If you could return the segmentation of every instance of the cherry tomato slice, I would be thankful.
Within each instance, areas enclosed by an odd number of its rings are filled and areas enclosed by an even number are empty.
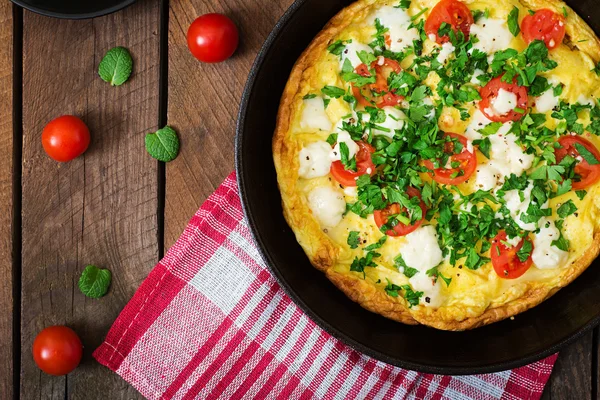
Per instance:
[[[493,267],[498,276],[505,279],[514,279],[523,275],[531,266],[533,261],[531,255],[523,262],[518,258],[517,253],[524,245],[525,240],[530,241],[529,239],[522,239],[515,247],[509,247],[504,244],[508,238],[505,231],[500,231],[492,241],[490,254]],[[532,245],[533,250],[533,242]]]
[[[400,73],[402,69],[399,63],[392,59],[384,58],[381,63],[379,58],[371,63],[371,68],[375,70],[375,74],[376,82],[372,84],[368,85],[368,90],[372,93],[376,93],[382,95],[380,101],[376,103],[367,99],[363,93],[363,89],[356,87],[352,84],[352,93],[362,107],[375,106],[382,108],[386,106],[396,106],[405,98],[389,91],[387,80],[390,71]],[[371,75],[368,67],[364,63],[359,65],[355,68],[355,72],[360,75],[366,77]]]
[[[543,40],[547,48],[551,50],[559,46],[563,41],[565,34],[565,20],[563,16],[548,9],[542,9],[537,11],[532,15],[529,14],[524,17],[521,24],[521,29],[524,40],[528,43],[530,43],[535,40]]]
[[[375,152],[375,149],[370,145],[361,141],[357,142],[359,149],[355,156],[356,160],[357,171],[350,171],[345,169],[341,161],[334,161],[331,166],[330,171],[334,178],[340,183],[345,186],[356,186],[356,179],[361,176],[367,173],[371,175],[375,174],[375,166],[371,158],[371,154]]]
[[[53,120],[46,125],[42,133],[42,144],[45,151],[50,157],[57,161],[62,162],[70,161],[84,153],[87,149],[90,143],[90,133],[88,128],[84,122],[77,117],[70,115],[64,115]]]
[[[463,33],[467,40],[470,32],[470,26],[475,22],[471,12],[465,4],[457,0],[442,0],[432,9],[430,14],[426,21],[424,28],[427,35],[435,35],[437,43],[443,44],[450,40],[449,35],[440,36],[437,34],[442,23],[446,23],[450,25],[455,33],[459,30]]]
[[[575,158],[582,157],[574,144],[578,144],[584,147],[593,154],[596,159],[600,162],[600,153],[596,147],[589,141],[581,137],[569,135],[559,138],[558,143],[563,147],[555,150],[556,162],[559,163],[567,154]],[[579,181],[572,181],[572,189],[577,190],[584,189],[594,184],[600,180],[600,164],[590,165],[585,159],[581,159],[576,165],[574,169],[575,173],[581,177]]]
[[[441,184],[457,185],[464,182],[469,179],[474,172],[477,166],[477,159],[475,153],[467,150],[467,139],[465,136],[453,133],[445,133],[445,136],[451,137],[456,139],[464,146],[461,152],[457,154],[452,154],[449,158],[449,162],[452,163],[458,162],[460,164],[458,167],[450,168],[442,167],[435,169],[434,165],[431,161],[427,160],[424,161],[424,165],[429,169],[433,170],[433,179]],[[451,141],[445,144],[445,151],[448,153],[453,153],[454,145]]]
[[[422,211],[422,217],[411,225],[406,225],[399,221],[392,229],[386,231],[387,236],[404,236],[416,230],[422,224],[427,210],[425,205],[418,190],[412,187],[407,187],[406,193],[410,199],[416,196],[420,199],[420,207]],[[393,203],[384,209],[374,211],[374,218],[377,225],[380,228],[388,222],[388,217],[391,215],[397,215],[402,212],[406,212],[406,208],[402,207],[397,203]]]
[[[524,116],[524,113],[520,113],[514,110],[511,110],[507,113],[499,116],[491,112],[491,101],[497,97],[500,89],[514,93],[517,97],[517,107],[518,107],[526,111],[528,102],[528,91],[526,87],[517,85],[515,77],[512,83],[508,83],[501,80],[502,76],[498,76],[490,81],[487,85],[481,88],[479,93],[482,99],[479,103],[479,110],[489,119],[496,122],[501,122],[516,121],[520,119]]]
[[[211,63],[221,62],[231,57],[237,48],[239,40],[238,29],[231,19],[224,15],[216,13],[209,13],[201,16],[194,20],[190,26],[187,33],[187,39],[188,47],[193,56],[202,62]]]
[[[83,347],[78,335],[71,329],[65,326],[51,326],[41,331],[35,338],[32,351],[34,360],[40,369],[46,373],[51,375],[60,376],[65,375],[74,370],[79,364],[82,357]]]

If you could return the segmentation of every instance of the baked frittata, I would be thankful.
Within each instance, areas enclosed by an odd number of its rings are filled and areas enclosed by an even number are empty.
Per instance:
[[[600,244],[599,222],[600,140],[600,41],[582,19],[563,2],[552,0],[493,1],[489,0],[359,0],[336,15],[313,41],[295,64],[281,101],[273,143],[273,152],[285,217],[313,265],[356,302],[367,309],[405,324],[423,324],[448,331],[469,329],[507,318],[537,305],[580,275],[598,255]]]

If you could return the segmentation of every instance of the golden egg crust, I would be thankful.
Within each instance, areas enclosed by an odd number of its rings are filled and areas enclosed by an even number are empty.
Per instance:
[[[293,126],[297,121],[304,95],[310,90],[319,89],[312,83],[327,52],[327,47],[338,39],[345,39],[340,35],[353,25],[362,21],[377,7],[391,2],[380,0],[359,0],[338,13],[313,40],[294,65],[281,99],[272,146],[274,159],[285,218],[312,264],[351,299],[370,311],[405,324],[421,324],[444,330],[458,331],[475,328],[508,318],[537,305],[577,278],[600,253],[600,229],[597,222],[600,205],[598,183],[588,189],[588,195],[580,204],[581,214],[577,222],[572,222],[573,227],[582,221],[573,232],[585,232],[580,239],[573,237],[568,238],[576,245],[569,252],[568,265],[544,274],[538,281],[535,274],[507,286],[504,282],[485,283],[497,288],[497,293],[476,304],[465,294],[458,295],[453,303],[435,309],[421,306],[411,307],[402,296],[390,297],[376,280],[387,275],[366,276],[349,270],[347,262],[340,262],[340,258],[345,258],[348,251],[345,244],[334,240],[324,231],[308,206],[306,195],[300,183],[298,154],[303,145]],[[537,10],[547,8],[559,13],[566,12],[566,35],[570,39],[566,51],[581,52],[596,64],[600,59],[600,42],[588,25],[564,2],[551,0],[513,0],[502,6],[509,9],[515,5],[522,9]],[[463,277],[473,275],[473,282],[501,280],[494,275],[491,265],[485,265],[476,273],[463,268],[460,272]],[[430,9],[438,0],[421,0],[419,4]],[[467,5],[481,2],[464,0]],[[598,86],[600,80],[588,83]],[[459,284],[455,290],[465,290]],[[594,143],[600,144],[594,137]]]

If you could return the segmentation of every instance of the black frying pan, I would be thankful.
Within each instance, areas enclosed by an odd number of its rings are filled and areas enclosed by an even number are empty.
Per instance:
[[[261,49],[250,74],[242,99],[237,129],[236,148],[236,165],[242,201],[247,218],[257,244],[267,264],[291,298],[319,325],[334,336],[362,352],[385,362],[417,371],[446,374],[468,374],[492,372],[509,369],[532,362],[552,354],[596,325],[600,320],[600,262],[596,261],[574,282],[540,305],[513,318],[470,331],[460,332],[446,332],[422,326],[407,326],[369,312],[350,300],[311,265],[282,216],[281,199],[277,186],[271,150],[271,143],[280,97],[294,63],[313,38],[333,16],[351,2],[340,0],[297,0],[279,21]],[[600,32],[600,11],[595,0],[573,0],[568,3],[598,32]]]
[[[135,2],[137,0],[11,0],[15,3],[29,10],[43,15],[60,18],[77,19],[92,18],[108,14],[119,10]]]

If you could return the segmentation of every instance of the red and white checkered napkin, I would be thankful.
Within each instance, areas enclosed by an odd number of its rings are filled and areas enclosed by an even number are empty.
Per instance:
[[[234,173],[204,204],[192,219],[181,237],[143,283],[111,328],[105,341],[93,354],[97,360],[119,374],[149,399],[266,398],[304,399],[313,398],[343,398],[510,399],[539,399],[557,355],[524,367],[493,374],[454,377],[419,373],[391,366],[364,355],[343,344],[322,330],[289,299],[269,272],[253,243],[249,229],[243,215]]]

